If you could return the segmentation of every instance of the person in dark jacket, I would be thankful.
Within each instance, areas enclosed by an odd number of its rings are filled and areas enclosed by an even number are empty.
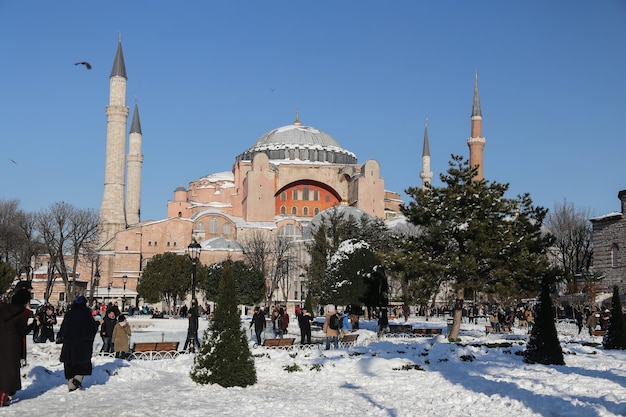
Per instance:
[[[117,323],[117,317],[114,310],[109,309],[104,317],[101,322],[100,332],[103,342],[101,352],[110,353],[114,353],[112,340],[113,332],[114,328]]]
[[[48,342],[46,341],[55,342],[54,331],[53,326],[57,324],[57,320],[54,311],[54,307],[51,305],[47,305],[45,309],[40,316],[41,331],[40,340],[42,342]]]
[[[188,324],[187,337],[185,345],[184,350],[190,352],[195,352],[198,347],[200,346],[200,342],[198,338],[199,318],[197,313],[198,311],[198,307],[193,305],[187,312],[188,320]]]
[[[21,389],[20,367],[23,354],[23,339],[29,331],[28,324],[29,310],[24,306],[30,301],[30,292],[24,288],[16,291],[12,298],[11,303],[0,303],[0,370],[0,407],[9,406],[9,396],[14,395],[16,391]]]
[[[307,344],[311,344],[311,322],[313,318],[306,308],[302,308],[298,318],[298,320],[301,333],[301,345]]]
[[[257,343],[258,345],[262,345],[262,339],[261,337],[266,328],[266,322],[264,313],[260,311],[260,309],[258,306],[254,308],[254,313],[251,320],[250,328],[254,326]]]
[[[91,360],[93,351],[93,344],[95,336],[98,331],[98,322],[92,317],[91,310],[86,306],[87,299],[81,295],[76,298],[70,309],[64,316],[59,333],[63,340],[63,346],[61,352],[60,361],[64,363],[64,371],[68,384],[69,391],[73,391],[79,388],[81,388],[84,376],[92,374],[92,364]]]

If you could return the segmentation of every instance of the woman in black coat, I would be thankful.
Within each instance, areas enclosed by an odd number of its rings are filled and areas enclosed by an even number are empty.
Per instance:
[[[9,406],[9,396],[21,389],[20,365],[23,354],[23,338],[28,333],[29,329],[27,324],[29,313],[25,306],[30,301],[30,294],[25,288],[17,291],[13,297],[11,303],[0,303],[0,370],[0,407]]]
[[[60,328],[59,334],[63,341],[63,345],[60,358],[60,361],[64,363],[64,367],[65,377],[68,381],[69,391],[73,391],[81,387],[84,375],[92,375],[92,365],[91,361],[93,349],[93,344],[95,336],[98,331],[99,324],[92,316],[91,311],[86,304],[86,298],[83,296],[78,296],[72,305],[70,310],[66,313]]]

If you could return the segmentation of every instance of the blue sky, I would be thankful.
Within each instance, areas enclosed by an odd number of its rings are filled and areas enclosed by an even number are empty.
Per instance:
[[[549,208],[565,199],[598,215],[619,210],[618,191],[626,188],[623,171],[626,146],[626,4],[623,0],[587,1],[576,0],[507,2],[501,1],[223,1],[62,1],[0,0],[0,55],[2,59],[0,86],[1,199],[20,199],[22,209],[34,212],[60,200],[82,208],[100,209],[103,187],[109,77],[120,32],[128,76],[128,106],[138,98],[143,134],[142,220],[164,218],[174,189],[207,174],[231,170],[235,158],[267,131],[293,122],[298,107],[302,123],[327,132],[362,161],[378,159],[386,189],[401,192],[412,186],[419,186],[424,120],[428,118],[434,185],[439,185],[438,175],[447,169],[451,153],[467,156],[474,74],[478,68],[482,110],[486,179],[510,184],[509,197],[528,191],[536,204]],[[93,65],[91,72],[73,62],[85,60]]]

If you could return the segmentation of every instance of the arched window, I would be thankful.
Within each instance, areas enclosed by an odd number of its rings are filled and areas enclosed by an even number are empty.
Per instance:
[[[303,187],[302,198],[304,200],[309,200],[309,187],[308,185],[304,185]]]
[[[291,212],[292,215],[297,215],[297,207],[293,206],[295,207],[292,207]]]
[[[217,234],[218,232],[218,223],[217,218],[213,217],[210,220],[209,233],[212,234]]]
[[[224,223],[223,228],[223,234],[226,235],[230,235],[231,233],[231,227],[230,223]]]
[[[320,208],[316,207],[314,209],[314,215],[315,215],[319,214],[319,209]]]
[[[282,193],[281,191],[280,200],[282,201],[286,201],[287,199],[287,194],[284,190]]]
[[[303,216],[308,216],[309,212],[309,211],[308,207],[304,207],[303,210]]]
[[[285,206],[281,206],[280,209],[280,214],[285,215],[286,215],[286,208]]]
[[[314,191],[313,189],[313,199],[314,201],[318,201],[319,199],[319,190],[315,189]]]
[[[293,189],[292,194],[292,199],[294,200],[298,200],[298,191],[297,189]]]

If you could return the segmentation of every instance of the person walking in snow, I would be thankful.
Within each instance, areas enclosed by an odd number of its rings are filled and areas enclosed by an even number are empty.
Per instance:
[[[115,353],[115,357],[118,358],[126,359],[128,355],[130,348],[129,338],[131,334],[131,329],[129,324],[124,315],[120,315],[118,318],[118,321],[114,328],[112,335],[112,340],[113,346]]]
[[[22,388],[21,381],[20,370],[23,352],[23,339],[29,331],[28,323],[28,319],[30,312],[25,306],[30,300],[30,292],[25,289],[19,289],[13,296],[10,303],[0,303],[0,370],[0,407],[9,406],[9,397]]]
[[[99,325],[97,321],[92,317],[90,309],[86,306],[87,301],[85,297],[80,294],[74,301],[70,309],[65,315],[60,328],[59,334],[63,339],[63,345],[60,357],[60,361],[64,363],[64,373],[68,384],[69,392],[74,391],[82,387],[83,380],[84,376],[92,374],[92,364],[91,360],[93,351],[93,344]]]
[[[113,353],[113,343],[112,341],[113,331],[117,323],[116,315],[114,309],[109,309],[104,317],[101,322],[100,333],[103,341],[103,345],[100,352],[109,353]]]
[[[260,311],[260,307],[256,306],[251,320],[250,327],[251,328],[254,326],[255,333],[257,344],[260,345],[262,344],[262,334],[266,328],[266,322],[264,313]]]
[[[326,350],[330,350],[330,344],[332,343],[335,349],[338,349],[338,338],[341,324],[341,318],[337,314],[336,310],[334,306],[329,306],[328,311],[325,317],[324,325],[323,326],[323,330],[326,336]],[[335,315],[336,319],[332,317]]]
[[[307,344],[311,344],[311,322],[313,318],[306,308],[302,308],[300,313],[298,317],[299,326],[301,333],[301,345]]]
[[[57,321],[53,306],[49,304],[39,317],[40,317],[41,328],[40,329],[40,342],[55,342],[54,333],[53,326],[57,324]]]
[[[337,315],[340,315],[341,319],[340,335],[339,336],[341,339],[346,334],[350,333],[352,330],[352,326],[350,320],[348,316],[343,310],[339,310]]]

